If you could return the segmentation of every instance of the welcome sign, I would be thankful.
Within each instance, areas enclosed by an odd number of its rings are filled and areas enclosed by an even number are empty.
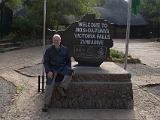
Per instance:
[[[108,22],[103,19],[95,19],[95,16],[92,14],[87,14],[79,21],[74,23],[68,27],[65,31],[61,33],[62,38],[65,45],[69,46],[71,51],[72,51],[72,55],[75,59],[80,65],[95,66],[99,66],[106,58],[107,54],[107,50],[113,46],[113,42],[110,36],[109,31]]]

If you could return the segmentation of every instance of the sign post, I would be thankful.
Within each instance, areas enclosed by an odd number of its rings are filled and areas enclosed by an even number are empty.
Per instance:
[[[44,77],[45,71],[43,63],[45,50],[45,33],[46,27],[45,29],[46,25],[46,0],[44,0],[44,12],[43,25],[43,55],[42,59],[43,57],[42,64],[42,92],[44,92]]]
[[[127,24],[126,37],[125,50],[125,56],[124,67],[125,71],[127,69],[127,65],[128,51],[129,41],[130,31],[131,17],[131,12],[132,0],[129,0],[128,3],[128,11]]]

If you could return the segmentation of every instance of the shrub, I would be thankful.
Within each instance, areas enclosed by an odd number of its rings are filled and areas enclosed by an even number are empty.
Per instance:
[[[108,60],[110,61],[122,63],[124,62],[125,56],[123,53],[124,52],[117,51],[119,50],[111,49],[110,52],[110,58]],[[141,61],[137,58],[132,58],[132,56],[130,55],[128,55],[128,60],[127,58],[128,63],[141,63]]]

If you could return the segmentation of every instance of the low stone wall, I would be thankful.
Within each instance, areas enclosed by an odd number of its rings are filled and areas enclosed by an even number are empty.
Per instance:
[[[130,73],[129,73],[120,67],[113,63],[109,62],[105,62],[99,67],[85,67],[75,66],[74,67],[75,63],[73,65],[74,73],[73,77],[72,82],[67,92],[67,97],[64,98],[59,95],[55,88],[53,93],[52,102],[53,107],[68,108],[89,108],[100,109],[106,108],[108,109],[112,108],[121,109],[132,109],[133,107],[133,93],[132,88],[131,77]]]

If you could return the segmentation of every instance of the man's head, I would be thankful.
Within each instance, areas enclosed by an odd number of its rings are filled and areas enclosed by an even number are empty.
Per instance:
[[[52,38],[53,45],[56,47],[59,47],[61,42],[61,38],[59,34],[54,34]]]

